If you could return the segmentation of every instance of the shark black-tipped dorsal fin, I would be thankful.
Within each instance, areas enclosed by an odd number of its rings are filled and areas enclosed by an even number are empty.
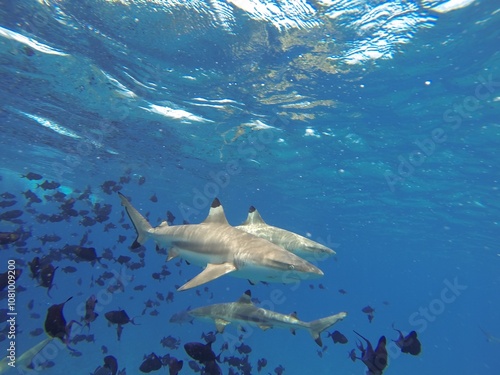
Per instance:
[[[252,304],[251,297],[251,292],[252,291],[248,290],[243,294],[242,295],[237,302],[240,303]]]
[[[205,224],[224,224],[229,225],[229,224],[225,216],[224,210],[218,198],[215,198],[212,203],[209,213],[207,217],[202,223]]]
[[[248,213],[247,219],[242,224],[242,225],[261,224],[266,224],[255,207],[254,206],[250,206]]]

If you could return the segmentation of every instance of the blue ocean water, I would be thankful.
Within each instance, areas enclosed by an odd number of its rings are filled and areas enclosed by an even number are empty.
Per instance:
[[[44,339],[43,327],[48,307],[74,297],[63,306],[66,320],[81,320],[87,298],[96,294],[98,315],[89,330],[74,326],[74,334],[94,335],[94,341],[70,344],[77,352],[52,343],[43,354],[42,366],[28,373],[90,374],[102,363],[105,355],[113,355],[128,374],[138,374],[145,354],[171,355],[185,362],[180,374],[195,373],[182,346],[215,329],[215,324],[203,321],[179,324],[168,321],[174,313],[210,304],[236,301],[247,289],[267,308],[308,321],[345,311],[349,316],[326,331],[338,330],[348,338],[348,344],[335,343],[324,331],[320,348],[303,329],[293,335],[286,329],[240,331],[233,324],[213,343],[223,374],[297,374],[365,374],[366,368],[360,359],[353,362],[347,354],[358,346],[354,329],[375,344],[382,335],[387,336],[388,365],[383,374],[498,374],[500,342],[499,158],[498,154],[500,102],[499,7],[494,1],[455,0],[445,1],[291,1],[234,0],[228,1],[127,0],[105,1],[0,1],[1,194],[0,231],[23,233],[19,241],[0,247],[1,273],[13,259],[22,273],[16,284],[16,353],[18,366],[8,373],[27,373],[20,363],[21,354]],[[150,240],[139,253],[129,249],[137,234],[120,204],[118,190],[155,225],[166,219],[168,210],[175,216],[174,224],[203,222],[214,197],[221,199],[229,224],[238,225],[245,220],[250,204],[257,208],[266,222],[321,242],[336,250],[336,256],[316,263],[326,275],[294,285],[253,283],[228,275],[191,290],[177,293],[176,288],[202,271],[198,266],[175,260],[167,263]],[[36,255],[58,267],[50,294],[30,274],[29,264]],[[392,341],[399,337],[393,326],[406,334],[415,329],[423,346],[419,356],[404,355]],[[99,255],[113,255],[96,263],[76,262],[65,245],[94,247]],[[119,342],[115,326],[108,326],[104,313],[124,308],[138,325],[126,324]],[[0,345],[3,357],[9,347],[7,311],[2,310]],[[249,373],[224,361],[226,357],[246,358],[253,368]],[[178,348],[164,348],[160,341],[169,335],[178,340]],[[248,355],[237,351],[241,341],[253,349]],[[115,261],[121,254],[133,258],[125,266]],[[42,187],[44,180],[58,182],[53,190]],[[0,310],[8,308],[8,297],[2,294]],[[258,372],[256,363],[264,357],[268,364]],[[66,203],[78,212],[73,216],[65,214]],[[24,177],[30,172],[42,175],[39,181]],[[11,210],[22,210],[18,218],[9,218]],[[372,321],[362,308],[373,307]],[[169,275],[158,277],[166,265]]]

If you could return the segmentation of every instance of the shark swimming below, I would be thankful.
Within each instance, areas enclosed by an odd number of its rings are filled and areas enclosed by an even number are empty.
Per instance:
[[[246,221],[242,224],[235,227],[246,232],[265,239],[280,246],[289,251],[309,261],[315,261],[322,260],[328,257],[336,254],[335,251],[317,242],[287,230],[266,224],[255,207],[251,206]]]
[[[208,217],[200,224],[193,224],[170,226],[165,221],[154,229],[148,222],[130,203],[123,195],[119,193],[120,199],[135,227],[138,236],[131,248],[136,248],[142,245],[150,238],[154,239],[158,246],[169,248],[168,260],[179,257],[197,265],[205,267],[203,271],[178,289],[180,291],[199,286],[227,274],[255,281],[290,283],[296,283],[302,280],[323,276],[323,272],[312,264],[294,254],[271,242],[240,230],[229,225],[222,206],[217,198],[213,201]]]
[[[294,314],[288,315],[281,314],[273,311],[260,308],[254,305],[251,300],[251,294],[248,289],[240,298],[237,302],[210,305],[187,311],[192,317],[210,319],[215,322],[217,331],[221,334],[224,330],[225,326],[231,323],[250,324],[256,325],[264,330],[271,328],[289,328],[294,334],[296,329],[307,329],[315,341],[320,346],[322,346],[322,341],[320,336],[321,332],[327,329],[348,315],[344,312],[309,322],[304,322],[298,319]]]

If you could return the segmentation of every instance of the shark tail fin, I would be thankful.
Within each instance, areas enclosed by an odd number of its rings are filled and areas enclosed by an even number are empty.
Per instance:
[[[322,332],[330,327],[347,316],[347,313],[341,311],[340,313],[313,321],[309,323],[309,331],[311,335],[315,341],[319,346],[322,346],[322,341],[320,336],[321,332]]]
[[[132,222],[134,226],[137,233],[137,237],[133,244],[131,245],[132,249],[136,249],[145,243],[148,237],[148,233],[152,228],[148,221],[137,211],[125,197],[122,193],[118,193],[121,200],[121,204],[125,207],[126,211]]]

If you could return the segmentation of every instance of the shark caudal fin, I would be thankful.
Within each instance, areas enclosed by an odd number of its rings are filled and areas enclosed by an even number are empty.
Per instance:
[[[152,228],[148,221],[133,207],[123,194],[118,193],[121,200],[121,204],[125,207],[126,211],[132,222],[134,226],[137,233],[137,237],[133,244],[131,245],[132,249],[138,248],[145,243],[148,237],[148,233]]]
[[[343,312],[338,313],[338,314],[327,317],[309,322],[309,331],[316,343],[320,346],[322,346],[322,341],[320,336],[321,332],[327,329],[339,321],[343,319],[347,316],[347,313]]]

